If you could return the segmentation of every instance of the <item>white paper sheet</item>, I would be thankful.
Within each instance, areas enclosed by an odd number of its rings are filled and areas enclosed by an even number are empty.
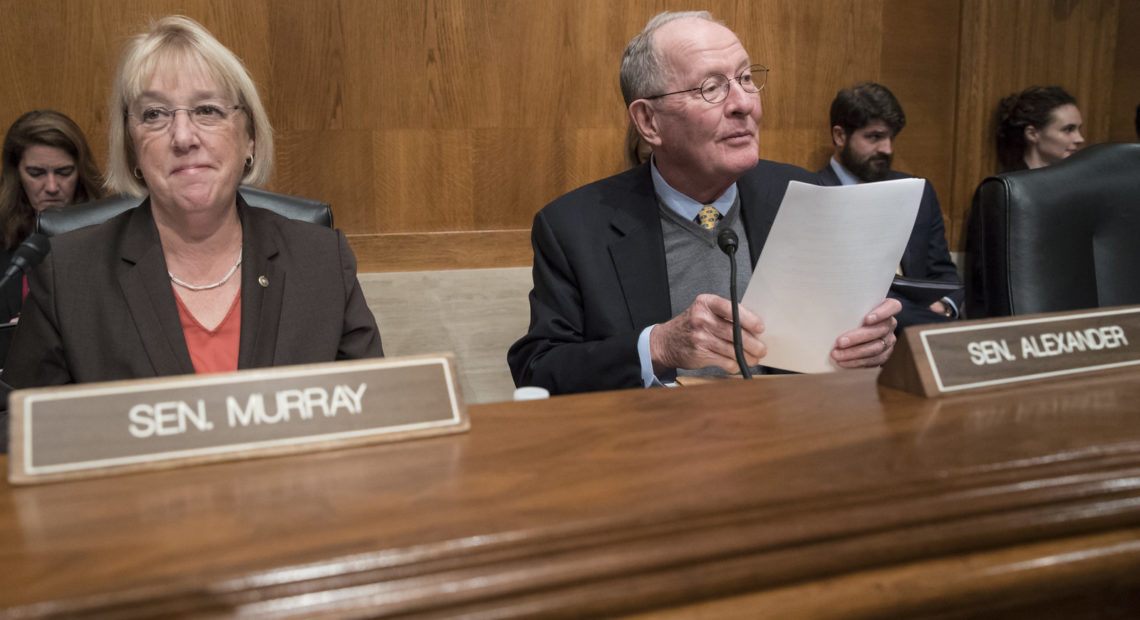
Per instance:
[[[861,325],[864,316],[885,298],[913,227],[926,180],[910,178],[847,186],[818,186],[795,182],[790,183],[741,303],[762,318],[766,328],[760,339],[768,346],[763,365],[806,373],[830,372],[839,369],[829,355],[840,334]]]

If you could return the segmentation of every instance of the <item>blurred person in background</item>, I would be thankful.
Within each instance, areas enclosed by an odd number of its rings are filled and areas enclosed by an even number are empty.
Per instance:
[[[1075,99],[1060,87],[1032,86],[1018,93],[1009,95],[1001,100],[998,110],[998,126],[996,140],[1000,172],[1040,168],[1054,164],[1076,152],[1085,141],[1081,132],[1082,118]]]
[[[828,165],[818,171],[823,185],[846,185],[907,178],[911,175],[892,169],[894,140],[906,125],[906,116],[899,102],[887,87],[873,82],[865,82],[839,90],[830,107],[830,131],[834,153]],[[913,228],[898,268],[898,274],[907,278],[937,281],[952,285],[961,285],[956,266],[949,254],[941,208],[932,184],[927,180]],[[899,330],[914,325],[948,321],[957,318],[964,299],[964,291],[959,290],[929,304],[918,303],[892,291],[889,295],[899,300],[903,308],[897,317]]]
[[[9,128],[3,144],[0,186],[0,265],[7,266],[15,250],[34,230],[36,213],[47,208],[59,208],[100,198],[103,181],[82,131],[68,116],[53,110],[34,110],[21,115]],[[19,315],[27,287],[25,279],[19,278],[9,282],[0,293],[0,321],[8,321]]]

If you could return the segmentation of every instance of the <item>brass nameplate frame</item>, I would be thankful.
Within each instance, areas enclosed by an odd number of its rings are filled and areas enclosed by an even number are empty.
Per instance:
[[[208,375],[190,375],[20,390],[10,395],[9,481],[16,485],[174,467],[189,464],[323,450],[465,431],[470,428],[451,354],[299,365]]]
[[[1012,385],[1140,365],[1140,306],[1122,307],[1009,317],[909,327],[905,330],[892,356],[880,374],[878,383],[927,397],[951,394],[972,390],[997,389]]]

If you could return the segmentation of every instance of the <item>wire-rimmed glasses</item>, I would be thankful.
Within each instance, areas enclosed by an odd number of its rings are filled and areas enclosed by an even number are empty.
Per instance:
[[[208,103],[203,103],[192,107],[170,108],[159,106],[147,106],[137,113],[127,113],[141,129],[150,132],[161,132],[167,130],[172,124],[177,112],[182,111],[186,112],[191,122],[200,129],[207,130],[212,130],[224,125],[232,118],[234,112],[242,109],[242,105],[232,105]]]
[[[716,104],[724,101],[727,97],[733,81],[737,81],[746,93],[759,93],[765,86],[769,69],[756,63],[735,77],[731,78],[722,74],[715,74],[708,77],[698,87],[650,96],[644,98],[650,100],[677,94],[699,91],[702,98],[710,104]]]

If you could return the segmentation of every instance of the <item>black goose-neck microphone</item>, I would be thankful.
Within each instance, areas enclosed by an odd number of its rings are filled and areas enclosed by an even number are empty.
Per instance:
[[[751,373],[743,353],[742,343],[741,326],[739,318],[739,307],[737,299],[737,266],[734,258],[738,247],[738,237],[732,229],[726,229],[719,233],[717,240],[718,246],[730,258],[730,298],[732,311],[733,333],[733,344],[736,360],[744,379],[751,379]]]
[[[6,285],[13,278],[27,273],[44,259],[50,250],[50,243],[48,237],[40,233],[33,233],[15,251],[0,281],[0,288]]]

